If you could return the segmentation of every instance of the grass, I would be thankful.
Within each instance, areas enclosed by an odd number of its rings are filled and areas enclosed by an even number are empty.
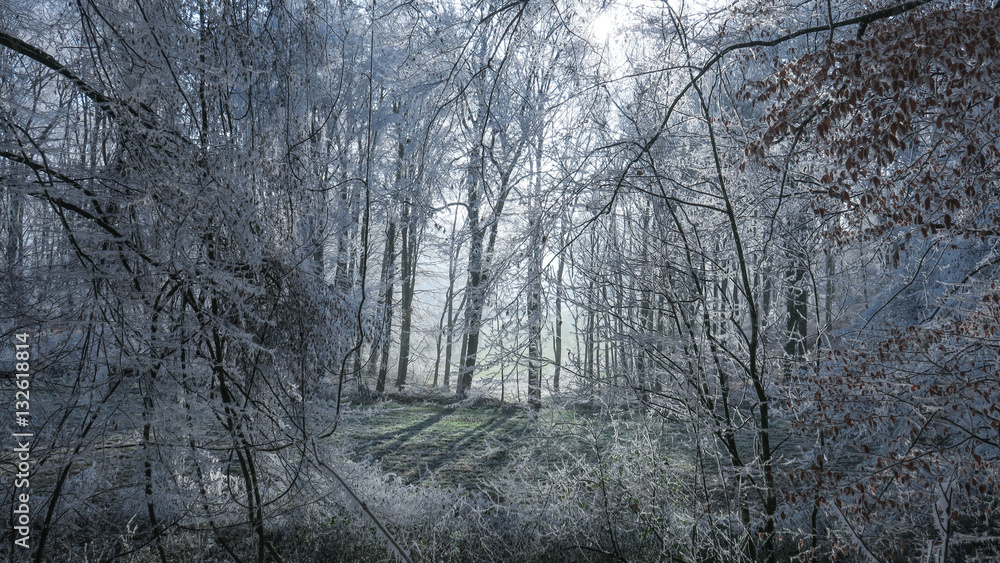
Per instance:
[[[535,430],[535,419],[523,409],[511,406],[489,407],[457,407],[433,404],[405,404],[388,402],[349,412],[339,433],[355,460],[370,458],[380,463],[383,470],[396,475],[408,484],[432,479],[444,485],[472,486],[483,476],[503,468],[513,457],[515,452]]]
[[[354,461],[372,460],[386,473],[397,475],[404,483],[412,484],[430,481],[443,485],[471,488],[481,485],[486,478],[497,475],[512,462],[523,463],[528,460],[535,467],[553,467],[566,460],[583,457],[594,461],[598,450],[617,440],[625,439],[641,421],[642,413],[619,413],[617,426],[612,425],[607,415],[595,409],[579,411],[556,405],[534,413],[521,406],[489,401],[486,405],[459,406],[396,394],[390,400],[346,409],[342,425],[336,434]],[[685,458],[689,455],[679,427],[665,427],[660,431],[670,435],[669,443],[682,449],[671,452],[671,458]]]

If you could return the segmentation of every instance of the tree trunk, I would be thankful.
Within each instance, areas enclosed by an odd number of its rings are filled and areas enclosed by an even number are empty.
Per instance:
[[[468,200],[468,217],[467,222],[470,233],[470,243],[468,269],[468,279],[466,287],[465,336],[456,393],[459,399],[466,398],[468,390],[471,386],[473,372],[475,368],[484,298],[482,285],[483,279],[483,253],[484,232],[479,222],[479,189],[477,180],[472,180],[469,185]]]
[[[527,306],[526,310],[529,324],[528,329],[528,401],[531,408],[537,410],[541,408],[541,390],[543,358],[541,340],[543,313],[541,306],[543,245],[542,240],[542,222],[544,211],[542,200],[542,161],[544,149],[544,139],[543,130],[540,124],[534,148],[533,170],[534,174],[534,190],[529,229],[529,234]]]
[[[382,287],[379,298],[380,308],[382,312],[381,327],[378,343],[380,354],[376,387],[376,393],[384,393],[388,366],[389,344],[391,332],[392,312],[392,305],[395,271],[394,267],[395,257],[396,223],[390,220],[388,229],[381,274],[382,282]]]
[[[560,381],[562,358],[562,333],[563,323],[562,314],[563,286],[562,282],[564,269],[564,261],[562,250],[564,237],[562,220],[560,222],[560,251],[557,264],[557,268],[555,280],[555,301],[554,305],[555,323],[555,328],[553,340],[553,360],[554,364],[553,375],[553,390],[558,393],[560,389]]]
[[[801,362],[806,352],[808,296],[808,292],[804,285],[806,271],[799,259],[794,259],[795,263],[786,273],[787,286],[786,301],[786,340],[784,349],[785,353],[785,377],[789,376],[793,370],[793,366]]]
[[[457,262],[459,251],[456,244],[457,213],[453,221],[449,247],[449,283],[446,295],[445,315],[447,322],[445,329],[445,356],[443,382],[444,388],[449,388],[452,362],[452,350],[454,338],[454,326],[455,322],[454,305],[455,284],[456,280]]]
[[[411,327],[413,306],[412,306],[417,257],[417,226],[411,204],[406,203],[404,208],[401,261],[402,290],[401,299],[402,316],[401,321],[400,348],[396,382],[397,389],[401,390],[405,386],[409,360]]]
[[[442,343],[447,324],[446,319],[448,312],[448,307],[443,308],[439,319],[438,328],[436,332],[435,355],[435,360],[432,387],[437,388],[439,379],[442,355]]]
[[[541,337],[542,314],[541,307],[541,262],[542,258],[540,216],[536,216],[532,222],[530,240],[530,253],[528,279],[527,315],[529,320],[528,353],[529,357],[528,376],[528,402],[532,409],[538,410],[541,406],[541,378],[542,364]]]

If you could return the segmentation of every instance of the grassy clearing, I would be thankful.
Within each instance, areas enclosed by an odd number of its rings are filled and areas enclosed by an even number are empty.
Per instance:
[[[354,460],[370,459],[379,463],[384,471],[398,476],[406,483],[410,484],[432,479],[440,484],[470,487],[480,478],[504,467],[535,432],[536,420],[523,409],[511,406],[491,407],[456,407],[431,403],[409,404],[390,401],[348,412],[340,435]]]
[[[385,473],[397,475],[406,485],[431,481],[441,485],[474,488],[486,479],[497,475],[512,462],[529,460],[534,467],[554,467],[561,462],[582,457],[593,461],[606,446],[622,438],[641,421],[628,419],[642,416],[637,413],[618,414],[617,425],[611,425],[609,416],[597,410],[576,411],[556,405],[534,414],[521,406],[493,403],[488,406],[458,406],[418,400],[405,396],[396,396],[391,400],[347,409],[342,427],[337,434],[352,460],[377,462]],[[669,441],[680,447],[672,452],[671,457],[688,457],[679,429],[664,427],[660,429],[671,437]]]

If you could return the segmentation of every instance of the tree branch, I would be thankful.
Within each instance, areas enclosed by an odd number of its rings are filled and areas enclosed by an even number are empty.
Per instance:
[[[798,30],[770,40],[756,40],[732,44],[724,48],[711,57],[706,62],[673,99],[664,117],[656,131],[642,147],[639,153],[627,163],[618,181],[619,188],[630,169],[645,155],[649,152],[665,130],[679,102],[699,80],[728,54],[736,51],[759,47],[772,47],[802,36],[822,32],[833,32],[833,30],[859,24],[866,26],[873,22],[906,13],[935,0],[911,0],[902,4],[845,20]]]

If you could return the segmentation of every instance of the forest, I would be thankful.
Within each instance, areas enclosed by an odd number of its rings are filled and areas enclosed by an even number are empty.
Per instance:
[[[1000,8],[987,0],[0,0],[0,376],[4,409],[0,549],[9,561],[165,563],[354,561],[975,562],[1000,560]]]

